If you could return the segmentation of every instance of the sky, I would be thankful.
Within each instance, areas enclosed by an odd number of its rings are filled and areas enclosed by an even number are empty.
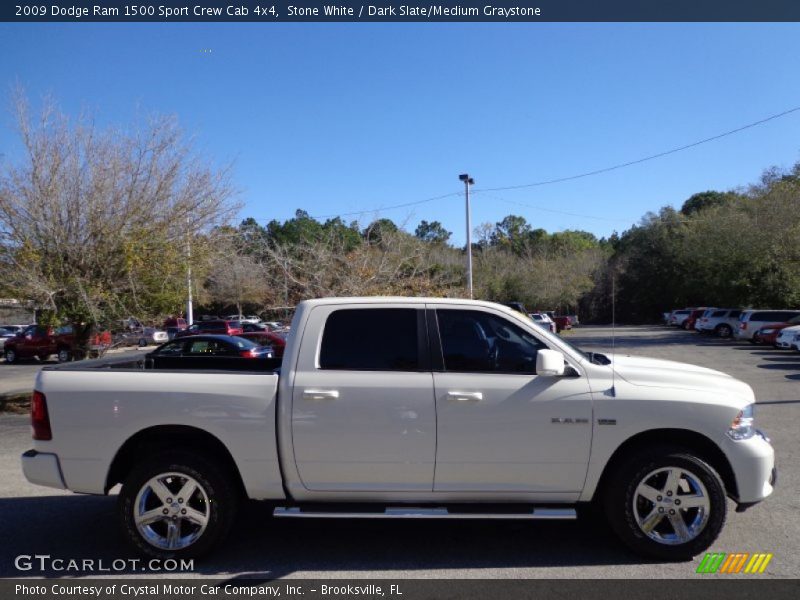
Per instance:
[[[21,84],[35,105],[45,94],[53,96],[68,115],[90,110],[100,125],[126,126],[140,115],[174,113],[201,153],[218,166],[232,162],[242,217],[254,216],[259,222],[290,219],[299,208],[318,218],[337,215],[366,224],[376,217],[388,217],[412,232],[420,220],[441,221],[459,245],[465,241],[465,204],[459,174],[467,172],[476,180],[471,197],[473,227],[514,213],[547,230],[584,229],[603,237],[629,228],[646,213],[667,205],[678,207],[696,191],[734,189],[757,181],[766,167],[789,167],[800,160],[800,111],[725,138],[641,164],[567,182],[501,191],[480,191],[567,177],[643,158],[719,134],[800,105],[800,24],[471,24],[465,23],[217,24],[2,24],[0,30],[0,161],[19,161],[20,147],[8,107],[11,87]],[[394,209],[386,208],[450,194],[447,198]]]

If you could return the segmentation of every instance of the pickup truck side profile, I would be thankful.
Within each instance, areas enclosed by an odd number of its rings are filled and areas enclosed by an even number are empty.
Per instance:
[[[701,553],[716,539],[726,518],[726,495],[742,510],[770,496],[776,476],[773,447],[753,425],[754,393],[747,384],[713,370],[675,362],[582,352],[514,311],[495,303],[454,299],[369,297],[316,299],[298,305],[279,373],[91,368],[90,363],[44,368],[38,376],[32,400],[33,448],[21,457],[25,476],[33,483],[85,493],[106,494],[119,483],[118,517],[125,536],[139,552],[160,558],[206,553],[229,532],[242,499],[266,500],[275,517],[572,519],[580,507],[591,502],[605,512],[615,533],[637,553],[679,561]]]

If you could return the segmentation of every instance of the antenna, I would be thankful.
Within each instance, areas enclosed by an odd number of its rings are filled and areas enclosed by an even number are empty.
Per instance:
[[[611,300],[612,306],[612,344],[611,361],[612,377],[611,396],[616,396],[615,383],[615,328],[616,324],[615,309],[615,300],[616,296],[615,287],[615,283],[616,279],[615,274],[612,269],[612,296]]]

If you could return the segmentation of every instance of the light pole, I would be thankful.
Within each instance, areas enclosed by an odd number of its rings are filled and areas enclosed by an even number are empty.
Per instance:
[[[188,292],[186,310],[186,321],[188,326],[193,325],[193,297],[192,290],[193,284],[192,280],[191,259],[191,245],[189,227],[189,219],[187,216],[187,233],[186,244],[187,266],[187,288]]]
[[[471,226],[471,216],[469,190],[470,186],[474,184],[474,179],[467,174],[460,174],[459,179],[465,183],[466,211],[466,234],[467,278],[467,283],[469,298],[473,299],[473,280],[472,257]]]

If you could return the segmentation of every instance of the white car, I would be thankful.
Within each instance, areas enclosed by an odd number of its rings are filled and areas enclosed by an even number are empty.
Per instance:
[[[754,343],[753,336],[760,329],[767,325],[780,323],[784,323],[795,317],[800,316],[800,310],[744,310],[740,316],[738,326],[734,333],[737,340],[746,340]]]
[[[548,331],[552,333],[556,333],[557,328],[555,322],[551,318],[551,317],[544,313],[529,313],[529,317],[538,325]]]
[[[241,323],[260,323],[261,321],[260,317],[252,315],[248,316],[241,315],[230,315],[222,318],[223,320],[232,321],[237,321]]]
[[[754,425],[755,396],[750,386],[726,374],[706,368],[670,361],[581,351],[519,313],[495,303],[450,298],[366,297],[313,299],[298,304],[279,373],[105,368],[89,362],[39,370],[31,402],[33,448],[21,456],[24,475],[32,483],[89,494],[105,494],[121,483],[116,516],[126,540],[142,554],[164,559],[203,554],[219,543],[232,528],[241,500],[256,499],[277,518],[576,519],[578,508],[590,502],[607,515],[612,530],[636,552],[669,560],[685,560],[705,551],[721,533],[731,497],[741,512],[771,495],[777,476],[772,445]]]
[[[681,309],[672,311],[670,317],[669,326],[675,326],[681,328],[692,312],[692,309]]]
[[[777,337],[775,345],[780,348],[787,349],[791,349],[795,348],[795,345],[800,334],[800,325],[794,325],[796,326],[787,327],[781,330]]]
[[[723,338],[727,338],[731,337],[738,325],[742,309],[708,309],[702,316],[695,325],[695,329],[701,333],[713,333],[718,336]]]

